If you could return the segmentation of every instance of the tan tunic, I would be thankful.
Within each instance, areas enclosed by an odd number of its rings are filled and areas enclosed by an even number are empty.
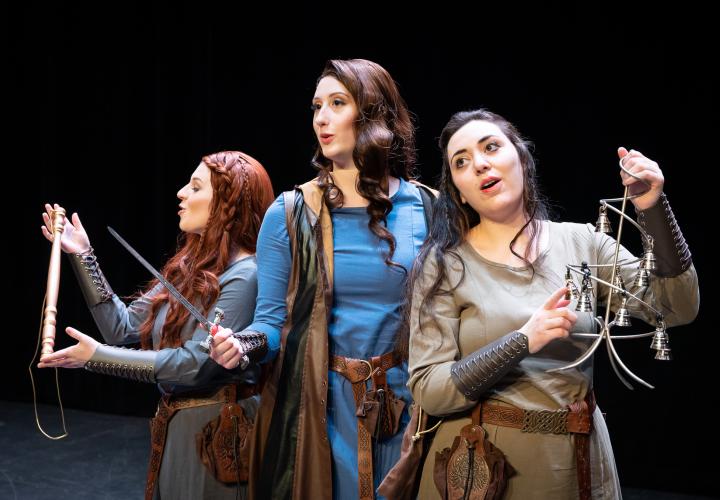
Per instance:
[[[451,381],[450,370],[453,363],[485,345],[522,326],[556,289],[563,286],[566,264],[600,264],[612,262],[616,240],[595,231],[589,224],[546,223],[549,233],[549,244],[533,264],[535,275],[529,267],[518,268],[491,262],[481,256],[465,241],[456,251],[460,260],[448,258],[448,282],[454,286],[461,279],[463,262],[466,276],[452,293],[435,298],[432,307],[436,321],[427,315],[418,316],[420,303],[436,272],[435,263],[429,258],[424,265],[424,275],[413,291],[409,368],[409,386],[416,402],[430,414],[447,417],[437,431],[422,473],[419,498],[440,498],[431,476],[436,452],[450,446],[461,427],[469,423],[469,418],[457,418],[457,414],[474,406]],[[577,368],[550,374],[545,371],[572,362],[590,347],[593,339],[569,338],[551,342],[542,350],[525,358],[485,395],[495,403],[508,404],[525,409],[557,410],[583,398],[592,387],[592,358]],[[515,429],[484,424],[490,440],[504,452],[517,474],[510,479],[505,498],[530,499],[573,499],[578,497],[573,436],[522,432]],[[692,266],[681,275],[673,278],[651,277],[651,285],[642,298],[662,311],[668,326],[689,323],[696,315],[700,301],[696,271]],[[594,415],[594,430],[591,436],[592,498],[619,498],[621,494],[607,429],[599,410]],[[597,332],[594,314],[579,312],[573,332]],[[635,302],[628,307],[632,316],[654,322],[654,313]],[[638,264],[632,264],[620,270],[630,293],[638,292],[631,286]],[[605,300],[608,289],[593,282],[596,297]],[[619,263],[636,259],[621,246]],[[593,273],[609,282],[611,267]],[[599,311],[594,303],[595,315],[604,315],[604,306]],[[620,333],[621,328],[615,327],[612,334]],[[575,301],[568,306],[574,310]]]

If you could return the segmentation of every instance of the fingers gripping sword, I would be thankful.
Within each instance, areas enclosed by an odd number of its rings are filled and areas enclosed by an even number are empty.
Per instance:
[[[168,291],[174,298],[178,300],[209,334],[200,344],[199,348],[205,352],[209,352],[211,347],[214,336],[220,328],[220,323],[224,317],[224,311],[219,308],[215,307],[215,317],[212,323],[194,306],[159,272],[148,262],[128,243],[113,229],[108,226],[107,229],[115,239],[139,261]],[[242,357],[239,365],[241,369],[245,369],[251,363],[246,352]]]

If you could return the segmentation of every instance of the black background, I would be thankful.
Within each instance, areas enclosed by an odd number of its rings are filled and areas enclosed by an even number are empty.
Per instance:
[[[615,149],[621,145],[641,151],[663,167],[667,193],[690,247],[701,279],[702,312],[692,325],[671,329],[674,362],[653,361],[646,339],[618,345],[623,361],[657,388],[628,390],[613,375],[604,346],[596,353],[596,395],[607,417],[623,486],[704,494],[717,493],[713,467],[720,442],[715,429],[716,382],[713,310],[716,298],[709,230],[714,232],[717,84],[710,76],[718,61],[708,14],[682,4],[665,10],[589,5],[583,9],[552,7],[442,6],[395,13],[373,10],[349,14],[317,5],[296,14],[278,4],[259,5],[272,12],[251,18],[242,6],[223,11],[178,4],[124,4],[96,6],[44,6],[28,4],[8,16],[9,51],[3,77],[12,90],[6,94],[5,237],[7,280],[3,399],[32,401],[27,365],[32,358],[46,278],[49,246],[39,232],[44,201],[57,202],[80,214],[115,293],[129,296],[150,277],[109,235],[104,226],[113,226],[158,268],[174,251],[177,234],[177,193],[205,153],[238,148],[258,158],[268,170],[277,193],[314,176],[309,161],[314,149],[310,104],[315,82],[327,59],[361,57],[377,61],[392,74],[416,119],[420,180],[433,185],[441,162],[436,143],[440,130],[453,112],[483,106],[504,115],[535,143],[541,182],[560,220],[595,222],[598,198],[621,196]],[[156,388],[74,370],[59,373],[65,406],[105,412],[151,416],[157,396]],[[58,326],[70,325],[99,338],[67,262],[63,264]],[[35,370],[40,386],[39,401],[56,402],[52,372]],[[629,231],[622,241],[637,251],[637,235]],[[59,332],[58,348],[69,345],[67,336]]]

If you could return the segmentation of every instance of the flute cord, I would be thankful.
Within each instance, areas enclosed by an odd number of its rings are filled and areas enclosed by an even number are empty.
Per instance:
[[[47,294],[43,300],[40,319],[40,327],[35,352],[31,361],[28,367],[33,395],[33,405],[35,416],[36,424],[40,432],[46,437],[52,440],[61,440],[69,435],[66,426],[60,391],[58,372],[58,368],[54,368],[55,372],[55,378],[57,394],[58,399],[63,430],[63,434],[58,436],[50,436],[41,426],[38,413],[36,388],[32,368],[36,360],[41,341],[43,316],[47,297]]]

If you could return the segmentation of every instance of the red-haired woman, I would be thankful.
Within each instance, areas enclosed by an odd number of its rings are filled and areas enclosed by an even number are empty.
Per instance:
[[[66,222],[61,247],[69,255],[89,308],[106,342],[113,345],[141,344],[142,349],[136,350],[103,345],[71,327],[65,331],[79,343],[41,358],[40,367],[86,368],[91,371],[147,382],[157,383],[163,396],[153,426],[153,442],[145,498],[234,498],[245,473],[236,446],[230,448],[230,460],[216,460],[223,450],[213,449],[212,438],[229,421],[242,442],[256,414],[257,398],[253,396],[259,373],[257,364],[245,370],[227,370],[216,364],[200,346],[208,334],[156,279],[142,295],[127,306],[113,293],[99,266],[79,217],[76,213]],[[162,274],[213,322],[216,308],[224,310],[222,325],[239,332],[252,321],[257,291],[255,252],[258,233],[265,212],[273,200],[272,186],[266,171],[258,161],[243,153],[230,151],[205,156],[191,176],[191,180],[176,194],[180,200],[179,226],[183,233],[179,251],[165,264]],[[45,237],[52,241],[50,205],[46,205],[42,230]],[[228,419],[219,418],[221,410],[230,414]]]

